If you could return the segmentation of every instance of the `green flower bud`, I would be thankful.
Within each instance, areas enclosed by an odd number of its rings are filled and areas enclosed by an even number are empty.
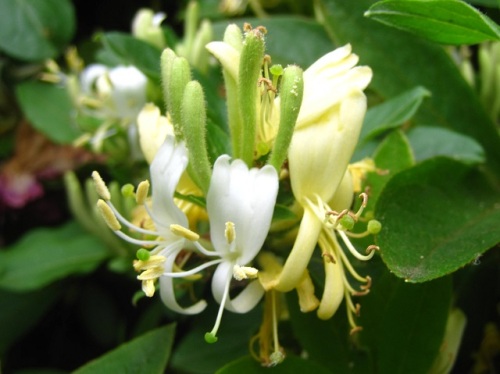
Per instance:
[[[182,130],[185,135],[186,145],[189,151],[189,160],[188,171],[191,177],[204,193],[208,193],[211,175],[211,168],[208,156],[206,144],[206,115],[205,100],[203,90],[200,84],[196,81],[191,81],[186,85],[182,104]]]
[[[124,184],[121,189],[121,193],[123,197],[134,197],[134,186],[131,184]]]
[[[289,66],[284,71],[279,92],[280,98],[280,120],[278,132],[274,144],[272,153],[269,160],[269,164],[275,167],[278,172],[287,156],[288,150],[292,137],[302,102],[303,92],[303,73],[302,69],[296,66]]]

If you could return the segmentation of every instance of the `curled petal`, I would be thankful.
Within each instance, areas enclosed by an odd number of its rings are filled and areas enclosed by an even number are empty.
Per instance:
[[[239,70],[240,52],[233,47],[227,43],[218,41],[214,41],[216,42],[211,42],[206,45],[206,49],[216,57],[220,62],[225,70],[230,74],[232,78],[236,81],[238,80]]]
[[[255,307],[255,306],[260,300],[264,294],[264,290],[259,281],[255,280],[251,282],[232,300],[228,295],[224,307],[228,310],[237,313],[246,313]],[[226,284],[228,280],[232,278],[233,274],[233,266],[235,265],[230,262],[224,262],[219,265],[214,273],[212,281],[212,292],[217,302],[220,304],[223,298]]]
[[[253,169],[249,170],[244,162],[240,160],[236,160],[230,163],[230,156],[224,155],[219,157],[215,163],[209,191],[207,195],[207,209],[211,224],[211,238],[215,248],[223,256],[234,251],[238,256],[238,264],[245,265],[253,259],[262,246],[269,230],[278,189],[278,177],[274,168],[268,165],[261,169]],[[236,236],[234,245],[230,247],[224,234],[226,222],[234,223]]]
[[[189,315],[201,313],[205,308],[207,304],[205,300],[200,300],[196,303],[186,308],[183,307],[178,304],[175,296],[175,292],[173,282],[173,278],[168,276],[161,276],[159,281],[160,283],[160,295],[163,302],[168,308],[175,312]],[[178,250],[168,257],[165,263],[165,272],[172,272],[174,263],[178,253],[183,248],[179,248]]]
[[[148,163],[152,163],[153,159],[161,145],[163,144],[168,134],[169,135],[174,135],[172,124],[168,120],[168,119],[160,114],[160,109],[153,104],[149,103],[144,106],[144,107],[138,116],[137,121],[140,145],[143,153]]]

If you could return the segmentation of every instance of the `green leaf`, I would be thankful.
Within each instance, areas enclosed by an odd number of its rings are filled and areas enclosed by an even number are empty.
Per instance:
[[[381,171],[368,174],[366,184],[370,190],[367,210],[374,209],[375,204],[379,197],[384,187],[393,176],[399,172],[414,165],[414,156],[407,138],[401,131],[397,130],[388,135],[379,146],[374,153],[373,157],[376,167]]]
[[[399,173],[388,182],[379,199],[376,207],[377,217],[383,225],[379,238],[380,253],[385,263],[394,274],[410,282],[423,282],[449,274],[470,263],[479,255],[500,242],[500,199],[498,191],[492,190],[482,174],[461,163],[445,158],[434,158]]]
[[[303,17],[289,16],[275,16],[266,19],[260,18],[247,18],[234,22],[241,28],[245,22],[249,23],[254,26],[262,25],[266,28],[268,32],[266,36],[266,53],[271,56],[273,64],[281,64],[285,66],[288,64],[297,64],[305,69],[311,65],[316,59],[332,50],[333,48],[332,44],[324,30],[318,22]],[[222,40],[224,31],[228,24],[227,20],[214,23],[214,30],[215,40]]]
[[[36,81],[26,81],[17,85],[15,89],[17,99],[25,115],[34,127],[50,139],[56,142],[65,144],[70,143],[79,136],[79,131],[76,127],[74,120],[72,120],[73,106],[71,99],[67,90],[63,87],[57,85]]]
[[[364,15],[380,22],[415,34],[429,39],[438,43],[458,45],[467,44],[475,44],[490,40],[500,40],[500,28],[493,21],[465,2],[457,0],[388,0],[374,3]]]
[[[105,33],[101,37],[108,59],[113,59],[114,56],[115,61],[125,65],[131,65],[142,71],[146,75],[153,80],[159,82],[161,77],[160,72],[160,63],[161,51],[153,46],[141,40],[135,38],[128,34],[116,32]]]
[[[363,142],[376,136],[390,129],[398,127],[402,125],[413,117],[425,98],[431,95],[429,91],[423,87],[418,86],[388,100],[383,103],[376,106],[372,107],[367,111],[360,137],[360,142]]]
[[[371,272],[373,279],[373,284],[369,294],[365,297],[358,299],[361,304],[361,317],[359,322],[364,329],[358,334],[363,344],[370,348],[376,373],[415,374],[427,373],[435,358],[441,345],[452,297],[452,283],[449,277],[444,278],[423,284],[408,284],[385,271],[379,277]]]
[[[0,7],[0,49],[10,56],[23,60],[36,61],[57,57],[72,38],[75,30],[75,15],[71,1],[65,0],[46,0],[42,1],[20,0],[1,0]]]
[[[111,373],[163,373],[167,364],[174,339],[175,325],[171,324],[151,331],[141,336],[121,345],[112,351],[90,362],[72,373],[76,374]]]
[[[0,326],[2,326],[2,332],[0,335],[0,356],[4,354],[10,346],[14,342],[21,337],[35,325],[36,325],[57,299],[60,294],[61,287],[50,287],[27,293],[17,293],[4,290],[0,290],[0,305],[3,305],[0,309]],[[19,311],[30,311],[23,313]]]
[[[96,267],[108,256],[108,252],[101,242],[87,233],[74,221],[57,228],[42,228],[30,231],[17,242],[0,253],[0,287],[8,290],[19,291],[27,291],[37,289],[69,275],[85,273],[91,271]]]
[[[291,355],[286,357],[284,361],[274,367],[267,368],[263,368],[260,363],[250,356],[243,357],[226,365],[215,373],[218,374],[231,374],[235,373],[242,374],[253,374],[266,373],[279,374],[304,373],[327,374],[331,372],[317,363]]]
[[[374,1],[368,0],[345,1],[341,0],[320,0],[318,10],[325,21],[325,26],[329,34],[338,43],[351,43],[354,52],[360,56],[360,64],[370,66],[374,73],[370,87],[383,97],[389,98],[420,85],[429,90],[433,95],[423,102],[414,119],[419,124],[435,124],[464,134],[474,138],[482,145],[486,153],[488,169],[499,178],[500,174],[500,137],[497,129],[484,110],[476,94],[466,82],[446,51],[440,46],[409,34],[383,25],[363,17],[363,13]]]
[[[416,160],[420,161],[438,156],[445,156],[466,163],[475,164],[485,162],[484,150],[478,142],[471,138],[446,129],[427,126],[420,126],[409,131],[407,135],[411,145],[415,153]]]
[[[218,306],[216,303],[210,303],[208,307],[198,319],[196,324],[193,324],[193,329],[188,332],[179,343],[172,357],[171,365],[175,372],[184,372],[194,374],[209,374],[213,373],[227,363],[248,354],[248,342],[258,327],[261,317],[262,311],[257,307],[245,315],[225,312],[222,318],[222,323],[217,335],[218,339],[216,343],[212,344],[206,343],[204,339],[205,333],[211,330],[217,314]]]

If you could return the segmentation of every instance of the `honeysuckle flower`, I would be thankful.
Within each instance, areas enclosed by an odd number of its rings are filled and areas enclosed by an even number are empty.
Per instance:
[[[174,132],[173,125],[166,116],[162,116],[158,107],[151,103],[147,103],[142,109],[137,116],[137,122],[140,146],[146,160],[150,164],[151,164],[158,150],[164,142],[168,135],[173,136]]]
[[[230,162],[230,157],[224,154],[216,160],[206,202],[210,226],[210,234],[213,250],[206,249],[199,241],[199,236],[188,228],[188,219],[175,203],[173,197],[178,182],[187,165],[187,150],[183,142],[176,144],[172,136],[167,136],[165,143],[161,146],[151,165],[151,180],[153,187],[151,205],[146,204],[149,183],[143,181],[137,189],[136,196],[138,203],[144,205],[155,226],[155,231],[135,226],[122,217],[110,201],[109,193],[98,175],[94,175],[98,192],[102,199],[98,204],[104,218],[117,235],[132,243],[146,247],[154,247],[150,252],[143,250],[138,255],[139,259],[133,266],[139,271],[143,271],[137,278],[143,281],[143,290],[150,297],[154,292],[154,282],[159,278],[161,298],[167,307],[179,313],[192,314],[201,312],[206,307],[206,301],[202,300],[187,308],[180,306],[175,297],[173,279],[190,277],[211,266],[217,265],[212,281],[212,294],[221,307],[213,330],[206,337],[207,341],[214,343],[224,308],[237,313],[245,313],[254,307],[265,292],[258,281],[249,282],[235,299],[229,296],[229,287],[233,278],[239,280],[255,278],[258,271],[249,265],[262,247],[270,226],[278,189],[278,177],[274,168],[270,166],[249,169],[241,159]],[[189,270],[181,270],[176,267],[176,258],[182,249],[196,251],[210,259],[201,265]],[[136,239],[122,232],[120,222],[140,234],[146,235],[146,239]]]
[[[80,77],[80,83],[83,95],[87,96],[81,101],[85,104],[90,104],[94,114],[104,118],[112,117],[113,118],[124,119],[131,122],[135,121],[135,118],[146,102],[146,91],[147,79],[145,75],[136,68],[132,66],[119,66],[111,68],[98,64],[92,64],[83,70]]]
[[[363,278],[354,271],[338,242],[335,234],[339,235],[353,255],[362,260],[370,258],[374,254],[363,255],[359,254],[349,240],[346,233],[352,226],[347,228],[342,225],[341,220],[357,220],[362,211],[352,213],[348,211],[352,198],[353,190],[346,186],[352,185],[352,178],[346,177],[346,169],[357,142],[366,110],[366,98],[362,91],[370,82],[372,73],[369,67],[356,67],[359,58],[351,52],[351,45],[346,45],[322,57],[304,72],[304,95],[288,155],[291,184],[295,198],[304,209],[304,213],[294,246],[279,276],[272,285],[275,289],[286,292],[298,286],[317,243],[323,251],[326,276],[325,289],[318,311],[318,316],[325,319],[331,317],[348,291],[352,294],[360,294],[353,289],[344,273],[344,265],[356,280],[369,284],[369,278]],[[333,210],[328,204],[335,196],[341,185],[343,189],[340,207],[340,213]],[[358,309],[352,307],[350,316]]]
[[[132,34],[139,39],[147,42],[161,49],[163,49],[166,45],[165,37],[160,25],[166,18],[166,14],[162,12],[154,13],[151,9],[143,8],[136,13],[132,22]]]

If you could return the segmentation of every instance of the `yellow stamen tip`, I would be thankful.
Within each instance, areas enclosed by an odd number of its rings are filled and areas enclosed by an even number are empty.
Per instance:
[[[171,226],[170,224],[170,229],[173,233],[177,235],[185,238],[191,241],[198,241],[200,236],[196,233],[180,225],[176,224],[172,224]]]
[[[108,201],[111,199],[111,195],[105,183],[102,179],[100,175],[97,171],[93,171],[92,173],[92,177],[95,185],[96,191],[100,197],[106,201]]]
[[[236,235],[235,230],[235,226],[233,222],[226,222],[225,236],[227,240],[227,243],[230,244],[235,240]]]
[[[121,226],[112,210],[111,209],[104,200],[100,199],[99,199],[97,203],[97,207],[101,215],[110,229],[114,230],[112,231],[117,231],[121,229]]]
[[[145,180],[146,181],[141,182],[138,186],[136,194],[136,200],[137,204],[142,205],[144,204],[146,199],[148,195],[150,185],[149,181]]]

